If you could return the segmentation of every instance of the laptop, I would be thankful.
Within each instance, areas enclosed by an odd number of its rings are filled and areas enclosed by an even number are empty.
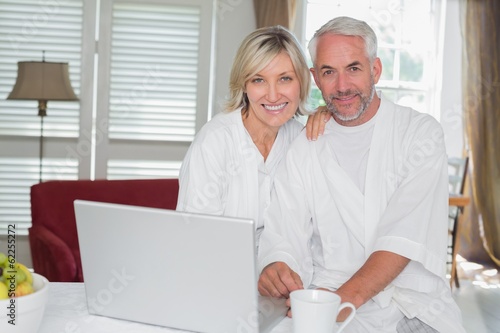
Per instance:
[[[92,314],[196,332],[218,333],[229,332],[261,333],[268,332],[284,318],[287,310],[285,300],[259,296],[257,289],[258,274],[256,268],[254,221],[246,219],[184,213],[171,210],[77,200],[74,204],[88,310]]]

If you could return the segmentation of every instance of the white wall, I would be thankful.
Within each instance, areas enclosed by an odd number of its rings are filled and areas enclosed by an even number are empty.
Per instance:
[[[228,91],[229,76],[234,57],[241,42],[246,36],[256,28],[253,1],[245,0],[218,0],[217,10],[216,29],[215,76],[215,92],[213,113],[216,114],[221,110],[221,106],[226,98]]]
[[[445,41],[443,59],[443,82],[441,100],[440,121],[444,129],[447,152],[450,157],[462,156],[464,140],[462,100],[462,70],[462,46],[460,26],[459,3],[462,0],[447,0],[447,18],[445,28]]]

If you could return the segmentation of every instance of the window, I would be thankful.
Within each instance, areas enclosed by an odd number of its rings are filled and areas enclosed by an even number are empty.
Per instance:
[[[440,7],[441,1],[421,0],[378,0],[350,1],[307,0],[307,8],[305,34],[307,44],[315,32],[322,25],[332,18],[340,16],[350,16],[367,22],[374,30],[378,38],[378,55],[381,59],[383,68],[381,77],[377,85],[377,90],[381,90],[387,98],[401,105],[410,106],[419,111],[428,113],[436,117],[438,113],[437,106],[440,91],[438,69],[440,54],[439,40],[442,33],[440,29],[441,15],[445,14]],[[312,93],[312,99],[315,104],[324,104],[319,90],[315,87]]]
[[[17,234],[25,234],[30,225],[29,187],[38,182],[40,119],[37,115],[37,101],[6,101],[17,77],[17,61],[41,60],[44,51],[46,61],[68,62],[72,86],[79,97],[79,102],[48,102],[47,115],[44,119],[44,149],[42,179],[95,179],[156,178],[177,177],[182,159],[195,133],[207,120],[210,111],[210,77],[212,69],[213,2],[201,0],[69,0],[63,1],[15,0],[0,0],[0,141],[0,234],[5,233],[7,224],[16,223]]]
[[[96,125],[94,141],[96,164],[91,164],[96,178],[120,179],[129,178],[177,177],[181,162],[196,132],[207,120],[210,111],[210,93],[212,17],[213,9],[210,2],[200,0],[192,1],[135,1],[116,0],[101,2],[101,18],[99,42],[99,65],[97,91]]]
[[[80,93],[83,6],[81,1],[66,1],[62,4],[45,3],[34,0],[12,1],[0,0],[0,66],[2,74],[0,78],[0,234],[6,234],[7,224],[16,224],[16,233],[21,234],[25,233],[31,222],[29,195],[30,186],[38,181],[39,173],[39,151],[40,117],[37,116],[38,106],[36,101],[5,100],[12,89],[17,76],[17,61],[41,61],[45,50],[45,61],[69,62],[70,78],[76,94]],[[43,166],[43,179],[77,179],[78,164],[73,161],[66,161],[64,154],[58,153],[66,147],[70,147],[78,141],[79,104],[72,102],[48,102],[47,115],[44,119],[44,145],[45,155]]]

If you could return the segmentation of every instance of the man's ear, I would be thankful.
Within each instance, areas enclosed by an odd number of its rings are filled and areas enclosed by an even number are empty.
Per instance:
[[[374,81],[375,84],[377,84],[380,78],[382,71],[382,65],[381,61],[379,57],[377,57],[374,61],[373,63],[372,70]]]
[[[312,74],[314,80],[318,88],[321,90],[321,85],[318,78],[317,73],[314,67],[312,67],[311,66],[310,71]]]

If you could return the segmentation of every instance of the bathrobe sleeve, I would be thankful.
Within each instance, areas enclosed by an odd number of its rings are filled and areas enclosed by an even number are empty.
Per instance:
[[[201,212],[216,215],[222,215],[223,208],[220,193],[224,192],[223,186],[225,182],[217,178],[223,177],[222,169],[223,170],[221,151],[212,147],[221,147],[212,142],[209,137],[207,140],[201,140],[193,142],[185,157],[180,172],[179,183],[179,195],[178,199],[177,210],[191,212]]]
[[[444,279],[446,265],[448,192],[447,159],[444,142],[444,136],[440,125],[429,115],[419,115],[412,118],[407,126],[399,126],[394,142],[398,142],[399,154],[381,153],[387,157],[386,165],[395,165],[385,169],[381,175],[385,182],[385,191],[379,189],[381,203],[380,218],[372,240],[366,244],[373,244],[372,252],[382,250],[393,252],[411,259],[410,265],[393,281],[395,286],[426,292],[436,290],[436,276]],[[386,147],[385,151],[392,151]]]
[[[313,233],[312,217],[306,196],[307,191],[306,186],[311,186],[304,183],[303,176],[311,172],[306,156],[299,156],[296,151],[289,150],[284,162],[278,169],[274,184],[274,188],[272,192],[271,203],[264,215],[264,229],[260,241],[258,262],[260,271],[271,263],[280,261],[285,263],[294,271],[300,275],[304,285],[309,285],[312,279],[313,268],[310,241]]]

